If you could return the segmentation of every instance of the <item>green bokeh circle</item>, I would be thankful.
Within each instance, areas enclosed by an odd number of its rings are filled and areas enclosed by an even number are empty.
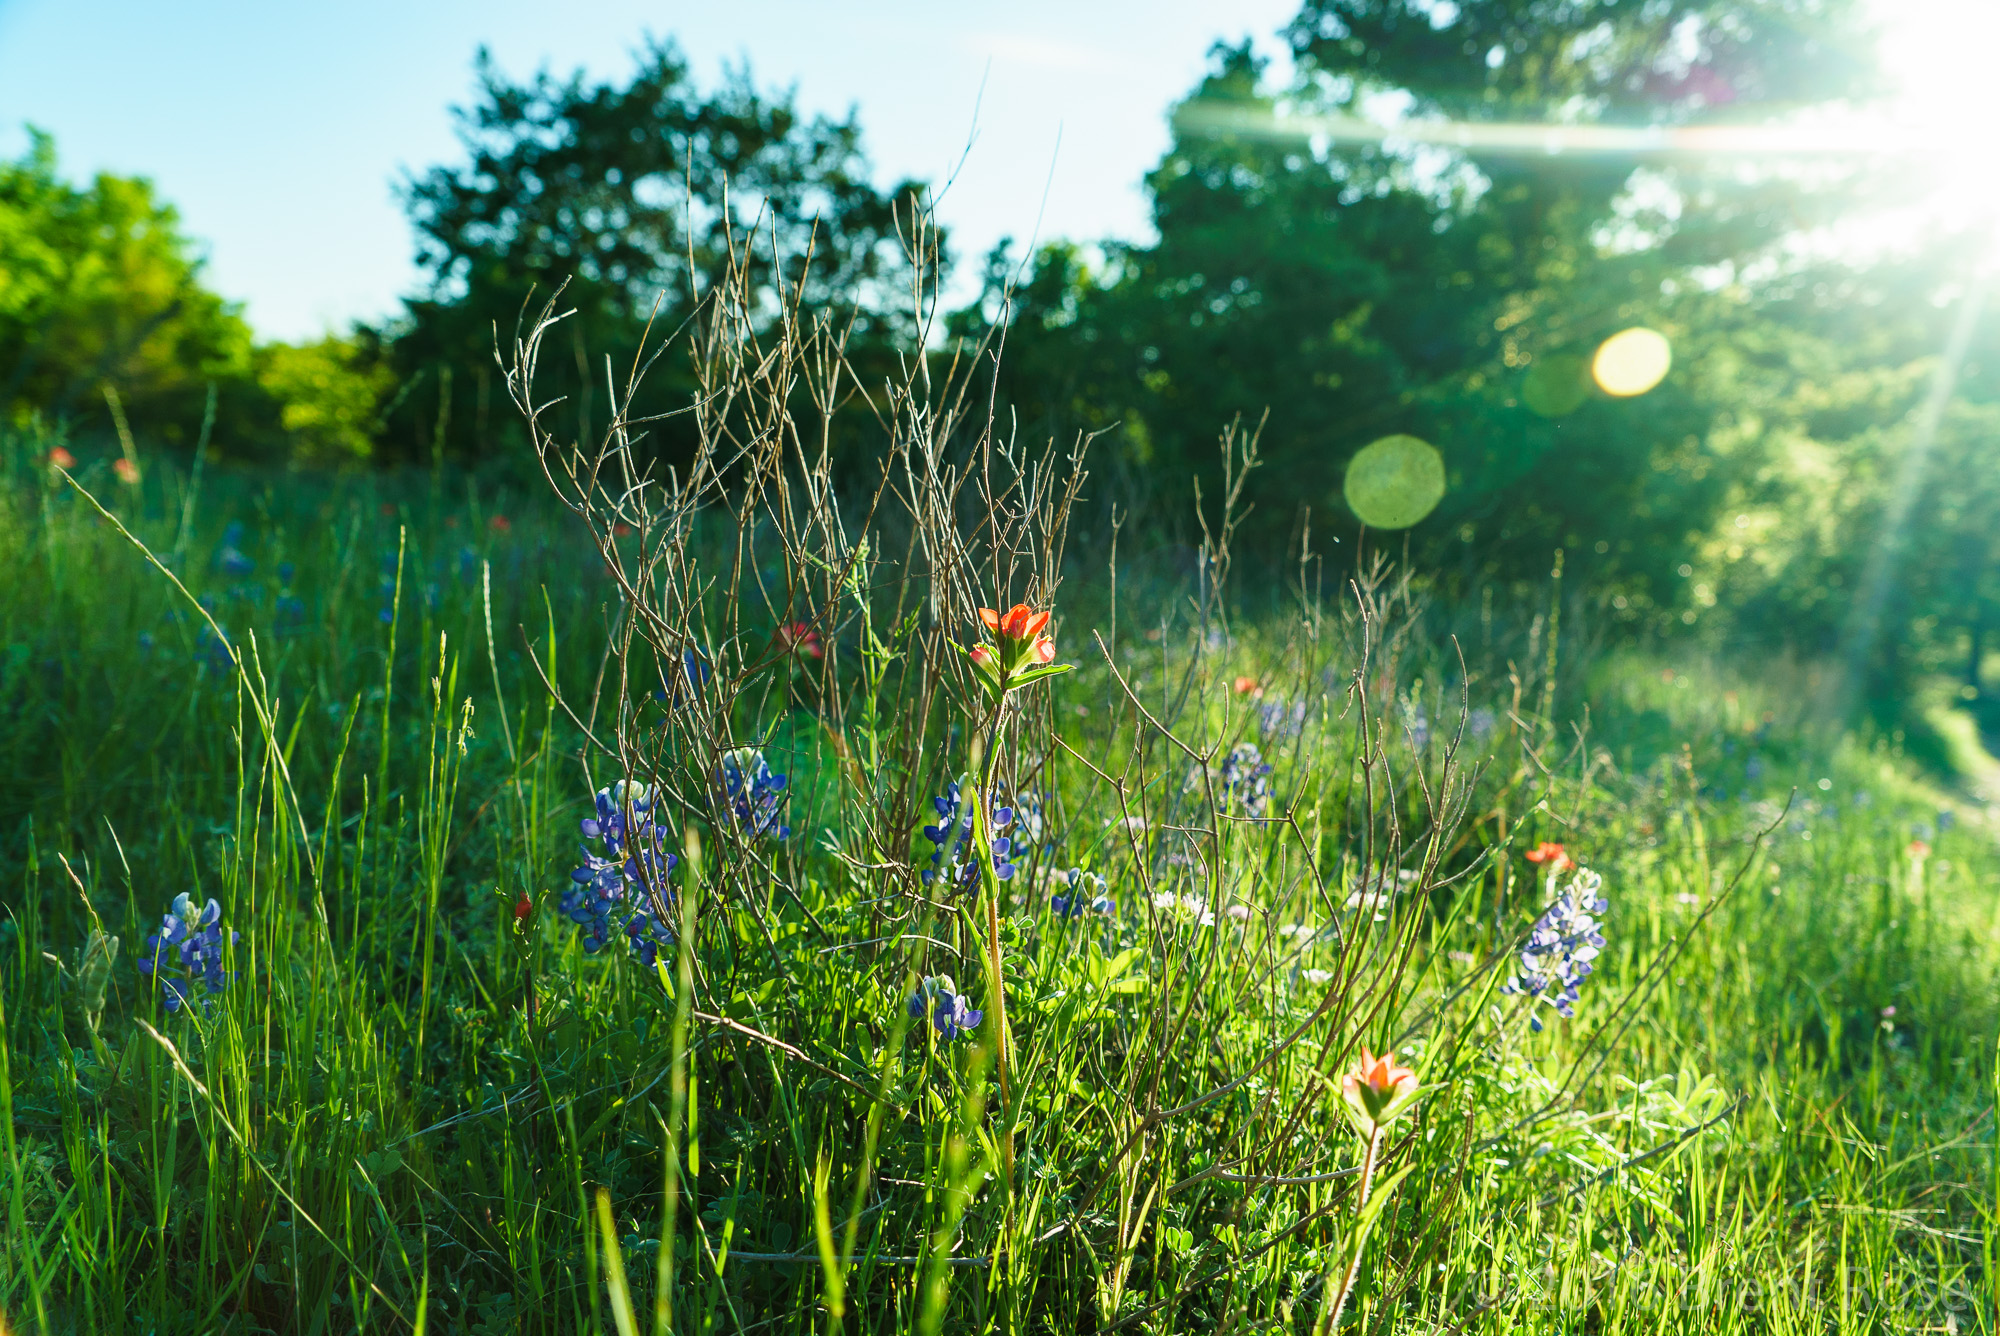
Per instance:
[[[1399,434],[1378,439],[1359,451],[1348,464],[1344,485],[1344,497],[1355,515],[1371,528],[1391,530],[1411,527],[1429,515],[1445,493],[1445,472],[1441,456],[1433,446],[1414,436]]]
[[[1535,361],[1526,375],[1521,392],[1522,401],[1533,413],[1553,419],[1573,412],[1585,402],[1591,391],[1588,367],[1584,359],[1573,354],[1556,354]]]

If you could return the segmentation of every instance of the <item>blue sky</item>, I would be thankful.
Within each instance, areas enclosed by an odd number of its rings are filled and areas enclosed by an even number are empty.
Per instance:
[[[1148,226],[1140,179],[1166,146],[1165,109],[1200,77],[1211,42],[1251,36],[1267,54],[1282,54],[1274,33],[1296,12],[1297,0],[1018,0],[1010,5],[754,0],[701,4],[601,0],[557,6],[510,0],[349,0],[336,4],[231,3],[226,0],[0,0],[0,156],[25,148],[24,122],[51,131],[72,179],[103,170],[151,177],[209,251],[211,284],[242,302],[261,336],[296,339],[388,312],[417,282],[410,233],[391,190],[401,173],[456,158],[448,108],[470,96],[473,52],[483,41],[510,74],[525,75],[541,64],[621,78],[643,33],[676,37],[707,82],[728,62],[747,59],[760,85],[795,85],[805,108],[836,113],[856,105],[879,177],[944,177],[978,126],[972,154],[941,210],[961,257],[975,257],[1001,235],[1050,237],[1146,236]]]

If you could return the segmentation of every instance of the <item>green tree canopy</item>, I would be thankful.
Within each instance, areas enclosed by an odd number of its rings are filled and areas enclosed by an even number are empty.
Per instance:
[[[0,414],[18,420],[33,414],[90,425],[105,416],[103,386],[114,385],[134,423],[156,429],[173,439],[199,425],[208,382],[246,383],[250,377],[252,338],[238,308],[202,286],[202,259],[171,206],[160,201],[148,180],[101,174],[83,189],[61,180],[51,137],[31,129],[31,147],[21,159],[0,163]]]
[[[1542,575],[1555,545],[1662,604],[1678,598],[1679,570],[1733,485],[1758,467],[1754,449],[1719,449],[1715,426],[1729,407],[1709,396],[1704,356],[1743,328],[1738,272],[1839,198],[1786,168],[1596,153],[1554,157],[1345,139],[1312,132],[1316,115],[1543,122],[1755,121],[1864,87],[1841,0],[1640,5],[1536,0],[1312,0],[1289,30],[1300,73],[1293,85],[1273,89],[1248,48],[1217,47],[1212,72],[1176,112],[1174,144],[1148,179],[1158,240],[1110,248],[1099,272],[1073,247],[1046,248],[1003,313],[999,296],[1011,266],[995,256],[985,298],[955,324],[968,335],[997,319],[1009,324],[1001,387],[1029,419],[1059,433],[1121,422],[1123,445],[1176,500],[1180,481],[1215,467],[1214,434],[1229,417],[1267,418],[1264,468],[1248,491],[1270,514],[1260,532],[1282,537],[1293,513],[1310,504],[1318,527],[1353,530],[1339,493],[1346,461],[1374,438],[1405,431],[1438,445],[1451,475],[1445,504],[1413,534],[1432,569],[1464,579]],[[1609,334],[1642,323],[1673,339],[1677,371],[1641,401],[1546,393],[1551,378],[1577,383],[1581,362]]]
[[[495,329],[504,350],[533,291],[542,301],[564,283],[563,304],[576,310],[564,338],[578,353],[567,384],[552,375],[544,388],[568,393],[587,433],[607,351],[629,360],[648,318],[670,331],[733,258],[746,264],[773,314],[788,300],[852,320],[856,353],[911,334],[906,264],[897,232],[897,209],[920,187],[907,182],[885,191],[873,186],[856,120],[803,115],[790,92],[762,93],[740,69],[711,91],[696,87],[685,58],[671,43],[651,42],[640,51],[636,72],[624,84],[538,74],[524,84],[511,81],[481,52],[478,100],[457,114],[465,161],[433,169],[407,183],[404,194],[430,284],[394,337],[395,359],[405,381],[428,375],[429,385],[408,397],[393,438],[422,447],[437,442],[459,453],[487,452],[502,436],[492,376]],[[666,364],[653,381],[654,404],[675,402],[688,388]]]

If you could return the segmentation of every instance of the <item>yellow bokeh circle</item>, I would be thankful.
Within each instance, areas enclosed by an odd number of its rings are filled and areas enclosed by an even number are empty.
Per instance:
[[[1631,397],[1646,393],[1658,385],[1668,373],[1672,359],[1670,343],[1664,335],[1645,327],[1633,327],[1613,335],[1600,345],[1593,359],[1591,368],[1593,379],[1606,394],[1618,397]]]

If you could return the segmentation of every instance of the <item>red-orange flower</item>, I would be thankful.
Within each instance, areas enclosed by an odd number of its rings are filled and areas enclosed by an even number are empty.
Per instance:
[[[1907,853],[1913,860],[1921,862],[1929,856],[1931,849],[1927,842],[1920,839],[1911,841],[1907,848]]]
[[[1023,604],[1016,604],[1004,614],[988,608],[979,609],[979,615],[987,628],[1003,638],[1016,641],[1034,640],[1047,626],[1053,614],[1047,610],[1036,611]]]
[[[490,518],[489,526],[494,532],[503,534],[511,531],[511,522],[506,516],[497,514]]]
[[[1551,842],[1542,842],[1535,849],[1527,851],[1526,858],[1533,863],[1551,863],[1551,871],[1560,872],[1576,865],[1573,859],[1568,856],[1564,844]]]
[[[1241,695],[1256,695],[1261,694],[1261,688],[1256,678],[1247,675],[1236,677],[1233,684],[1235,693]]]
[[[77,462],[72,453],[62,446],[56,446],[49,452],[48,462],[51,466],[67,470],[74,469]]]
[[[1374,1128],[1380,1128],[1400,1114],[1417,1087],[1418,1079],[1414,1069],[1396,1063],[1393,1049],[1377,1058],[1364,1045],[1359,1063],[1342,1077],[1343,1095],[1352,1108]]]
[[[974,647],[970,652],[970,658],[974,664],[984,670],[991,672],[995,670],[998,661],[996,653],[991,648],[983,643]]]
[[[823,658],[824,650],[816,630],[807,622],[800,621],[781,625],[778,631],[778,642],[788,652],[805,654],[815,659]]]
[[[129,459],[121,457],[114,461],[113,468],[116,475],[120,481],[128,485],[133,485],[138,483],[140,475],[137,466]]]
[[[523,891],[513,908],[513,916],[516,923],[522,923],[527,919],[532,910],[532,902],[528,893]]]
[[[1052,637],[1044,635],[1037,639],[1030,649],[1029,656],[1034,663],[1041,665],[1045,665],[1053,662],[1056,652]]]

